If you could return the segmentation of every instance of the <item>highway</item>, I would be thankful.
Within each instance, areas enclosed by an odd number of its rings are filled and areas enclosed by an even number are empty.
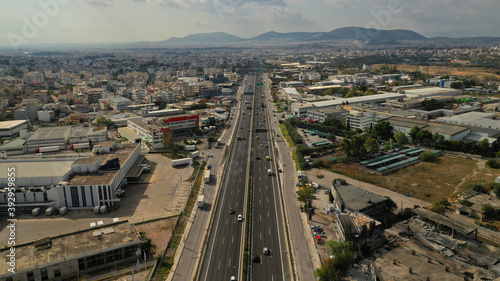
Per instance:
[[[241,275],[241,269],[242,263],[241,259],[243,252],[243,232],[246,219],[246,208],[248,173],[249,154],[251,135],[251,110],[246,109],[247,104],[252,107],[254,94],[244,94],[241,102],[240,117],[239,122],[235,124],[236,139],[231,140],[235,143],[232,146],[225,176],[222,184],[220,197],[215,211],[216,212],[208,240],[209,241],[201,269],[200,279],[209,281],[216,280],[229,280],[233,276],[237,277]],[[249,76],[247,82],[245,93],[254,93],[254,89],[255,81],[252,76]],[[237,218],[240,213],[243,217],[243,221],[239,222]],[[229,212],[230,208],[234,209],[234,215]]]
[[[279,198],[279,190],[278,183],[276,179],[276,168],[273,150],[273,137],[270,132],[268,118],[265,105],[266,101],[262,84],[262,74],[257,72],[257,80],[258,86],[256,86],[254,127],[255,131],[253,150],[253,164],[252,217],[250,237],[251,252],[249,254],[250,280],[291,280],[287,257],[287,253],[281,208],[281,202]],[[269,248],[269,254],[263,253],[263,248]],[[252,260],[255,254],[255,260]]]
[[[292,254],[290,258],[293,258],[294,273],[296,273],[295,280],[316,280],[314,272],[320,265],[318,254],[312,237],[310,231],[304,223],[306,219],[305,214],[300,212],[299,203],[296,198],[294,181],[296,180],[294,163],[292,157],[292,149],[288,147],[286,142],[281,135],[279,127],[280,113],[271,112],[274,107],[271,99],[270,86],[271,81],[265,75],[263,80],[265,95],[270,122],[269,125],[275,137],[274,140],[275,146],[278,153],[279,159],[277,159],[278,165],[284,172],[277,174],[280,179],[283,199],[283,209],[284,209],[289,230],[289,242],[292,248]],[[279,133],[280,137],[276,137]]]

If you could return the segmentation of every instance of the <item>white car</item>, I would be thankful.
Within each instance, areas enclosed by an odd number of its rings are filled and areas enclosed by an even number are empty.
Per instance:
[[[243,217],[240,213],[237,218],[238,221],[241,222],[243,221]]]

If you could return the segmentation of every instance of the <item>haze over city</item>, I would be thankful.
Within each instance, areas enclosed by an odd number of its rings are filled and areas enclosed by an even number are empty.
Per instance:
[[[317,0],[313,1],[297,0],[187,0],[48,0],[34,1],[23,0],[19,1],[4,1],[0,14],[1,46],[11,46],[14,39],[24,38],[23,45],[68,43],[109,43],[164,40],[173,37],[183,37],[191,34],[213,32],[225,32],[245,38],[252,37],[269,31],[286,32],[304,31],[313,32],[324,32],[347,26],[355,26],[382,29],[409,29],[428,37],[443,36],[449,37],[500,36],[497,14],[500,3],[495,0],[466,1],[460,0],[430,1],[424,4],[419,1],[403,1]],[[27,28],[30,24],[35,24],[36,33]]]

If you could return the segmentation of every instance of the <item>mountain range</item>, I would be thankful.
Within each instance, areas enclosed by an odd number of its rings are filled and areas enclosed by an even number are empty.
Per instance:
[[[449,37],[435,37],[429,38],[410,30],[386,30],[370,29],[359,27],[344,27],[325,32],[296,32],[282,33],[273,31],[267,32],[251,38],[244,38],[234,35],[222,32],[192,34],[184,37],[172,37],[166,40],[160,41],[146,41],[123,43],[92,44],[44,44],[24,46],[23,49],[45,49],[102,48],[169,48],[192,47],[196,48],[205,47],[243,47],[254,46],[311,43],[331,43],[352,44],[352,40],[358,40],[364,42],[361,44],[375,46],[406,45],[410,44],[422,46],[428,45],[429,46],[469,46],[485,44],[489,45],[500,44],[500,37],[476,37],[454,38],[450,35]]]
[[[194,34],[181,38],[177,37],[173,37],[163,41],[149,42],[148,43],[155,45],[186,45],[209,44],[223,44],[246,43],[280,43],[326,41],[345,40],[359,40],[366,41],[370,44],[381,43],[394,43],[405,40],[424,40],[428,38],[413,31],[407,30],[383,30],[369,29],[358,27],[345,27],[326,32],[295,32],[283,33],[272,31],[250,38],[244,38],[226,33],[221,32]],[[143,44],[147,42],[139,42]]]

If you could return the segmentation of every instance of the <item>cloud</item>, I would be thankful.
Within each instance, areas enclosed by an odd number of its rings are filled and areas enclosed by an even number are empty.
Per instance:
[[[110,6],[117,0],[82,0],[83,3],[95,6]]]

